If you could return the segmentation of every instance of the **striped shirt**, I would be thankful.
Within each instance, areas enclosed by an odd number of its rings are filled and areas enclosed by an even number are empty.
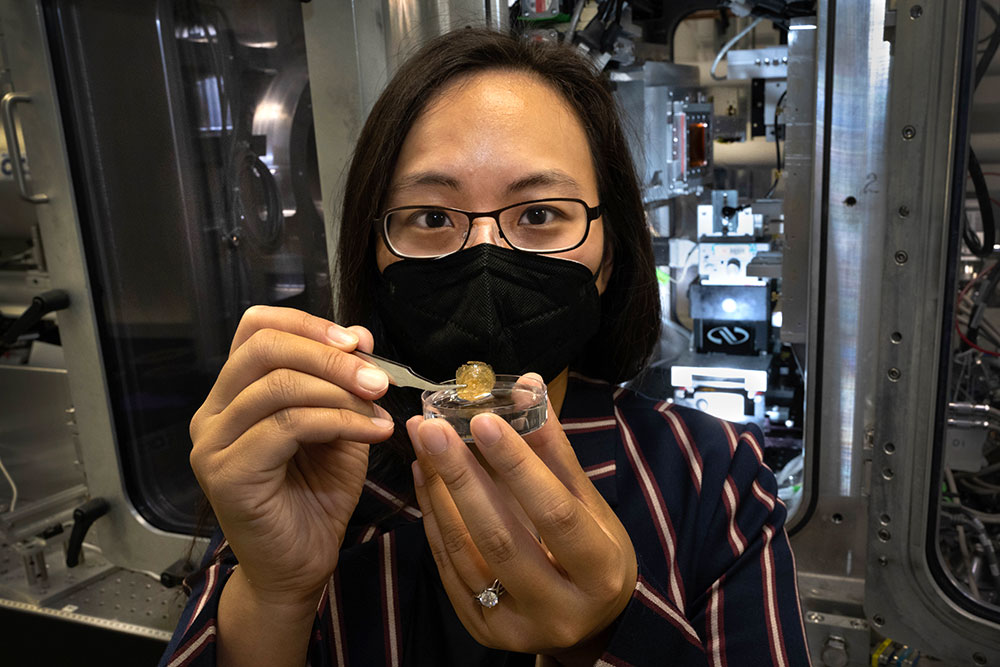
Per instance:
[[[560,420],[586,473],[627,529],[637,553],[639,576],[630,601],[615,623],[603,655],[595,665],[650,665],[732,667],[799,667],[810,665],[799,605],[793,556],[784,528],[785,508],[777,496],[775,478],[762,459],[762,436],[755,426],[734,425],[694,410],[651,399],[621,388],[572,375]],[[310,666],[483,665],[533,665],[535,657],[478,646],[461,624],[447,599],[425,537],[418,508],[404,503],[392,485],[367,480],[336,568],[317,610],[308,656]],[[189,580],[191,596],[161,663],[163,667],[215,664],[216,613],[221,590],[237,562],[220,534],[211,543],[206,563],[217,560]]]

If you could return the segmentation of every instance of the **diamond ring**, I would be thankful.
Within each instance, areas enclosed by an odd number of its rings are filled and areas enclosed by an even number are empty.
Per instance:
[[[484,608],[493,608],[498,604],[500,596],[506,591],[498,579],[496,579],[492,584],[474,597]]]

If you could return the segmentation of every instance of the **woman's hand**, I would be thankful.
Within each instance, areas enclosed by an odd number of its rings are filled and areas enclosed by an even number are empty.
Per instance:
[[[258,602],[280,606],[313,604],[335,568],[347,523],[357,504],[366,477],[369,444],[387,439],[394,428],[387,412],[371,402],[385,393],[389,381],[385,373],[350,353],[357,347],[370,352],[373,345],[371,334],[361,327],[342,328],[328,321],[289,308],[253,307],[244,314],[232,343],[229,357],[205,402],[192,419],[190,430],[194,446],[190,456],[192,467],[209,500]]]
[[[549,405],[549,420],[541,429],[522,438],[504,420],[491,414],[476,415],[470,425],[480,453],[502,485],[498,485],[445,420],[413,418],[406,424],[418,456],[413,471],[426,534],[448,596],[465,627],[481,644],[506,650],[553,655],[561,661],[593,664],[603,651],[604,632],[627,605],[636,584],[637,564],[634,549],[625,529],[583,471]],[[498,578],[506,591],[494,608],[484,608],[474,597]],[[526,516],[530,526],[518,518],[519,508],[505,502],[500,486],[505,485]]]

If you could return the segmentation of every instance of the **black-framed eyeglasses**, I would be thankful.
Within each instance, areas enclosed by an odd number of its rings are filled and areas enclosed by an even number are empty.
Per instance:
[[[437,258],[457,252],[464,248],[470,236],[474,219],[493,218],[502,239],[512,248],[531,253],[558,253],[575,249],[584,243],[588,235],[591,222],[601,216],[601,203],[591,208],[583,200],[572,198],[549,198],[522,202],[487,212],[472,212],[446,207],[426,205],[396,207],[385,212],[379,219],[383,238],[390,252],[402,258]]]

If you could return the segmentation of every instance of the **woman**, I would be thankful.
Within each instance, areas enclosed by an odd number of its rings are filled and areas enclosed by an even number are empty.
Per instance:
[[[760,433],[616,388],[640,369],[658,335],[659,306],[638,184],[607,85],[570,49],[530,44],[488,31],[464,30],[432,41],[399,70],[375,106],[360,137],[346,186],[339,260],[339,322],[365,324],[346,327],[288,309],[254,308],[244,316],[218,381],[192,422],[192,465],[226,536],[213,541],[211,562],[191,582],[193,594],[162,664],[520,665],[524,664],[808,665],[782,503],[776,501],[774,478],[761,461]],[[476,446],[466,446],[443,420],[422,421],[415,394],[389,387],[386,375],[351,352],[374,349],[440,381],[469,359],[485,359],[500,373],[526,373],[525,382],[547,382],[550,418],[541,429],[522,438],[495,416],[479,415],[471,423]]]

